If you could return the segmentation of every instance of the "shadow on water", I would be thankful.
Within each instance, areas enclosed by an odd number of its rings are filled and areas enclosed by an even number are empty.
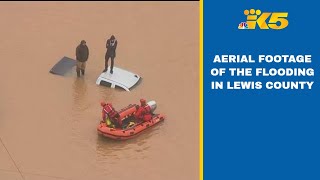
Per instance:
[[[101,85],[99,85],[100,99],[105,101],[107,102],[111,102],[112,104],[116,104],[116,99],[117,101],[116,94],[120,95],[118,94],[120,93],[125,93],[126,91],[122,89],[118,88],[114,88],[108,87]]]
[[[73,100],[72,107],[73,117],[77,117],[86,109],[88,108],[88,102],[86,102],[86,98],[88,93],[87,90],[87,85],[84,78],[75,78],[74,82],[72,86],[73,92]],[[75,118],[77,119],[79,118]]]
[[[88,111],[90,108],[89,91],[87,83],[84,76],[79,78],[75,77],[75,78],[72,85],[72,95],[73,99],[72,100],[71,111],[72,113],[70,114],[72,134],[71,139],[72,137],[72,142],[82,142],[83,140],[82,136],[84,136],[83,132],[81,131],[81,127],[83,127],[87,126],[84,121],[83,121],[88,113]]]

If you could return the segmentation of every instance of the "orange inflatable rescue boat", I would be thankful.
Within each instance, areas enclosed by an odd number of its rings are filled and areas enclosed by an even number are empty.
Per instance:
[[[120,118],[119,118],[122,122],[122,128],[116,128],[109,126],[108,126],[106,122],[101,121],[97,128],[98,134],[102,135],[109,138],[117,140],[124,140],[132,138],[141,133],[145,130],[152,127],[161,122],[165,120],[164,115],[160,114],[154,114],[154,110],[155,110],[157,106],[155,101],[149,101],[146,105],[150,111],[151,115],[150,119],[146,121],[136,119],[135,116],[139,106],[136,104],[130,104],[126,107],[122,109],[118,112],[120,116]]]

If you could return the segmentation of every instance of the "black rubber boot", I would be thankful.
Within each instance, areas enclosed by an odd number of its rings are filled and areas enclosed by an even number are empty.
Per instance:
[[[81,70],[82,75],[86,74],[85,73],[85,70]]]
[[[113,74],[113,70],[111,68],[110,73]]]

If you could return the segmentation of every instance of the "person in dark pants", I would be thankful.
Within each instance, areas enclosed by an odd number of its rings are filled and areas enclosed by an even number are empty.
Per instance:
[[[108,61],[110,57],[111,59],[111,64],[110,73],[113,74],[114,59],[116,56],[117,41],[114,35],[113,34],[110,38],[110,39],[107,40],[106,45],[107,51],[105,55],[105,68],[103,72],[107,72],[108,68]]]
[[[86,44],[86,41],[84,40],[82,40],[80,44],[77,46],[76,51],[76,58],[77,62],[76,67],[77,77],[80,77],[80,70],[82,75],[84,75],[85,74],[86,62],[88,60],[89,54],[89,50]]]

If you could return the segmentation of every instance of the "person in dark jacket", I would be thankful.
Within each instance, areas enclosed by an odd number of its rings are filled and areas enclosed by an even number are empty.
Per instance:
[[[114,35],[113,34],[110,38],[110,39],[107,40],[106,45],[107,51],[105,55],[105,68],[103,72],[107,72],[108,68],[108,61],[110,57],[111,59],[111,64],[110,73],[113,74],[114,58],[115,60],[116,55],[117,41]]]
[[[76,67],[77,77],[80,77],[80,70],[82,75],[84,75],[85,74],[86,62],[88,60],[89,54],[89,50],[86,44],[86,41],[84,40],[82,40],[80,44],[77,46],[76,51],[76,58],[77,62]]]

